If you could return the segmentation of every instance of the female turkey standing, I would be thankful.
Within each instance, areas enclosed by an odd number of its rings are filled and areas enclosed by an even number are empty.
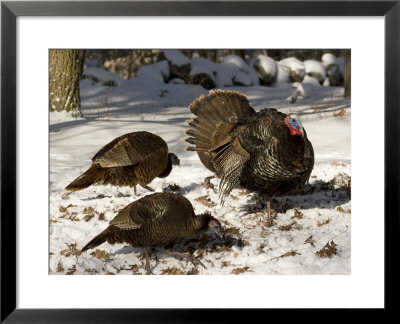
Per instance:
[[[193,128],[186,132],[190,137],[185,140],[192,145],[186,149],[197,152],[203,165],[220,177],[220,194],[223,199],[232,189],[241,187],[258,193],[267,200],[268,226],[272,224],[270,205],[271,197],[289,194],[303,187],[308,180],[314,165],[314,155],[313,148],[298,117],[292,114],[287,115],[272,108],[267,108],[257,112],[251,107],[245,95],[236,91],[217,90],[211,92],[206,96],[201,96],[192,103],[189,108],[195,116],[187,123]]]
[[[164,247],[176,242],[182,238],[188,238],[195,237],[209,230],[210,230],[222,237],[223,233],[220,222],[209,214],[203,214],[196,216],[193,208],[189,200],[179,194],[167,193],[155,193],[146,196],[130,204],[121,210],[109,224],[111,225],[94,238],[82,248],[82,252],[96,247],[106,241],[111,244],[120,243],[127,243],[135,247],[139,247],[144,248],[146,259],[146,270],[148,275],[150,272],[149,249],[153,247]],[[195,264],[200,262],[196,259],[188,255],[172,252],[186,258],[187,258]]]
[[[165,141],[160,137],[152,133],[144,131],[139,131],[126,134],[115,139],[100,149],[92,159],[92,164],[90,168],[68,185],[65,189],[71,191],[75,191],[83,189],[95,184],[123,186],[127,186],[134,187],[134,194],[137,195],[136,186],[138,184],[147,189],[153,191],[148,185],[156,177],[166,177],[170,174],[173,165],[179,165],[180,161],[174,153],[168,153],[168,147]]]

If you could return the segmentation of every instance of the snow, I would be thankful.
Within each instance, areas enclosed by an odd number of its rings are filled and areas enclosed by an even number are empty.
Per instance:
[[[216,77],[217,83],[217,87],[220,88],[233,85],[233,79],[237,73],[238,69],[236,65],[232,63],[221,63],[217,65],[217,73]]]
[[[251,81],[251,85],[254,86],[258,86],[260,83],[256,69],[252,66],[249,66],[248,69],[248,74]]]
[[[314,60],[306,60],[303,62],[305,67],[305,72],[308,74],[312,73],[321,75],[320,76],[323,81],[326,77],[326,71],[324,66],[321,62]]]
[[[188,128],[185,122],[192,117],[187,106],[197,97],[208,92],[200,86],[158,83],[139,75],[115,87],[106,87],[81,80],[82,118],[75,119],[64,113],[50,112],[50,209],[49,218],[50,274],[145,274],[143,250],[123,244],[112,245],[105,243],[94,249],[80,254],[79,249],[108,226],[108,222],[126,205],[151,193],[138,186],[138,197],[133,196],[133,187],[93,186],[81,191],[68,193],[63,188],[89,167],[93,156],[101,147],[118,136],[129,132],[143,130],[158,134],[166,140],[170,151],[178,155],[182,166],[175,167],[167,178],[156,178],[149,186],[158,192],[167,191],[170,185],[179,185],[179,192],[190,200],[198,214],[208,211],[221,221],[227,234],[223,240],[207,234],[207,241],[182,242],[176,246],[177,250],[193,249],[206,268],[197,268],[198,274],[351,274],[351,200],[347,192],[351,175],[351,148],[350,143],[351,107],[349,98],[343,98],[343,87],[316,87],[307,83],[283,84],[278,87],[227,87],[246,94],[256,111],[266,107],[274,107],[285,113],[297,113],[315,150],[315,165],[308,185],[299,195],[279,197],[272,201],[271,207],[275,212],[275,225],[269,228],[265,224],[265,217],[253,194],[238,189],[234,189],[222,208],[218,203],[218,179],[212,179],[215,189],[207,189],[200,184],[211,174],[201,163],[196,153],[185,151],[184,132]],[[150,262],[153,274],[194,272],[194,265],[169,254],[162,248],[157,248]],[[216,66],[218,70],[217,81],[223,83],[222,76],[231,83],[239,68],[231,63],[223,63]],[[324,257],[317,254],[332,240],[336,245],[336,254]],[[297,100],[290,105],[289,99],[294,90],[300,92]],[[206,205],[195,199],[207,195]]]
[[[338,64],[337,59],[335,55],[331,53],[326,53],[321,56],[322,63],[326,68],[331,65],[335,65]]]
[[[302,83],[305,84],[303,83],[308,83],[316,86],[320,86],[320,84],[317,78],[307,75],[306,75],[303,80]]]
[[[178,66],[182,66],[188,64],[190,64],[190,61],[181,51],[177,50],[162,50],[167,60],[172,64]]]
[[[168,83],[173,84],[185,84],[185,81],[183,79],[179,78],[175,78],[171,79]]]
[[[236,84],[245,85],[243,86],[248,86],[252,85],[252,81],[249,75],[241,70],[238,70],[236,73],[236,74],[233,79],[234,83]]]
[[[208,75],[214,82],[215,80],[214,76],[214,72],[216,69],[216,64],[204,58],[199,57],[191,60],[192,68],[190,72],[191,77],[192,76],[203,73]]]
[[[268,75],[275,76],[277,72],[277,65],[275,60],[270,57],[261,54],[256,57],[257,62]]]
[[[214,62],[203,57],[194,57],[196,58],[192,58],[191,61],[192,65],[197,65],[204,66],[210,70],[214,72],[216,71],[217,63]]]
[[[244,60],[240,57],[236,55],[228,55],[223,58],[223,63],[231,63],[238,67],[238,69],[242,71],[247,73],[248,69],[248,66]]]
[[[113,73],[106,70],[101,69],[97,67],[88,67],[88,68],[84,70],[83,75],[84,77],[88,78],[94,82],[98,82],[101,84],[111,81],[113,81],[116,85],[120,85],[125,81],[121,77]]]
[[[304,63],[299,60],[298,59],[293,57],[289,57],[280,61],[281,65],[287,70],[292,71],[301,78],[304,76],[305,72],[305,68]]]
[[[280,84],[289,82],[289,74],[284,67],[282,63],[278,62],[277,63],[277,73],[275,82],[278,86]]]
[[[141,79],[144,79],[158,83],[164,83],[165,79],[169,79],[169,71],[168,64],[166,61],[162,61],[153,64],[145,65],[140,68],[137,73],[137,77]]]

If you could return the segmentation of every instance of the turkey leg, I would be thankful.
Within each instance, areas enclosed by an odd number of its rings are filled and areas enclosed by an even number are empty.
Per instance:
[[[146,266],[145,264],[146,274],[148,275],[152,274],[150,270],[150,261],[149,252],[148,248],[144,248],[144,252],[146,260]]]
[[[270,201],[268,198],[267,203],[267,217],[268,227],[271,227],[272,225],[271,209],[270,206]]]
[[[202,182],[203,187],[205,187],[207,189],[211,188],[212,190],[214,187],[214,186],[211,182],[210,180],[215,178],[215,175],[213,175],[205,178],[203,184]]]
[[[194,257],[189,254],[181,252],[174,251],[173,249],[170,249],[169,252],[174,255],[184,258],[190,261],[196,268],[199,265],[204,266],[202,267],[206,268],[202,262],[195,257]]]

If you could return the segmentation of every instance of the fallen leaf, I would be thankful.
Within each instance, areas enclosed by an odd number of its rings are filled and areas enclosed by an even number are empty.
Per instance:
[[[68,269],[69,271],[65,274],[68,275],[73,275],[76,271],[76,265],[73,265],[73,267]]]
[[[292,218],[302,219],[303,217],[303,213],[301,213],[298,209],[294,209],[294,216]]]
[[[333,114],[334,117],[343,117],[345,115],[346,111],[344,108],[341,108],[340,112],[336,113]]]
[[[83,220],[87,222],[91,220],[94,216],[94,214],[87,214],[89,215],[85,215],[83,218]]]
[[[84,207],[83,214],[90,214],[94,212],[94,208],[92,207],[86,207],[85,209]]]
[[[319,221],[317,222],[317,226],[320,227],[329,223],[330,223],[330,219],[329,218],[321,222]]]
[[[107,261],[109,258],[109,257],[108,253],[104,250],[95,249],[97,250],[93,252],[90,254],[101,260]]]
[[[197,201],[208,207],[213,207],[217,205],[215,202],[211,201],[211,199],[206,195],[204,196],[202,196],[195,199]]]
[[[57,270],[55,271],[59,272],[63,272],[64,270],[64,269],[61,264],[60,261],[57,266]]]
[[[184,274],[183,271],[175,267],[170,267],[166,269],[162,269],[161,272],[162,275],[167,275],[165,274],[172,275],[182,275]]]
[[[337,250],[336,248],[337,244],[332,240],[333,241],[328,241],[324,247],[320,250],[316,252],[315,252],[318,256],[323,258],[326,257],[332,257],[333,255],[337,255]]]
[[[233,274],[238,275],[238,274],[246,272],[249,268],[250,267],[246,266],[242,268],[236,268],[232,270],[230,274]]]
[[[304,241],[304,245],[305,244],[309,243],[311,246],[315,247],[315,240],[313,240],[313,235],[311,235]]]

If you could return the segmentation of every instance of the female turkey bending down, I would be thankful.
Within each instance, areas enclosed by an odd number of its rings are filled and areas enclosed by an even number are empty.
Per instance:
[[[296,115],[282,113],[273,108],[267,108],[257,112],[251,107],[245,95],[236,91],[216,90],[211,92],[206,96],[201,96],[192,103],[189,108],[195,116],[187,123],[193,128],[186,132],[190,137],[185,140],[192,145],[186,149],[197,152],[202,163],[220,178],[220,195],[222,199],[234,188],[242,187],[258,193],[267,200],[268,226],[272,224],[270,205],[271,197],[289,194],[303,187],[308,180],[314,164],[314,155],[313,148],[299,119]]]
[[[134,187],[134,194],[137,195],[136,186],[138,184],[151,191],[155,191],[147,186],[155,177],[166,177],[170,174],[173,165],[179,165],[180,161],[174,153],[168,153],[168,147],[165,141],[160,137],[147,131],[139,131],[126,134],[115,139],[103,147],[98,152],[92,159],[93,163],[89,169],[68,185],[65,189],[71,191],[75,191],[83,189],[95,184],[123,186],[127,186]]]
[[[82,248],[82,252],[96,247],[106,241],[111,244],[120,243],[127,243],[135,247],[140,247],[144,248],[146,259],[146,269],[148,275],[150,272],[149,248],[154,247],[164,247],[174,243],[182,238],[188,238],[195,237],[209,230],[210,230],[222,237],[223,233],[221,225],[219,221],[208,214],[195,215],[194,210],[189,200],[179,194],[167,193],[155,193],[146,196],[130,204],[121,210],[114,219],[109,222],[110,226],[94,238]],[[172,253],[186,258],[195,264],[202,264],[199,260],[189,255],[182,253],[176,252],[172,250]]]

